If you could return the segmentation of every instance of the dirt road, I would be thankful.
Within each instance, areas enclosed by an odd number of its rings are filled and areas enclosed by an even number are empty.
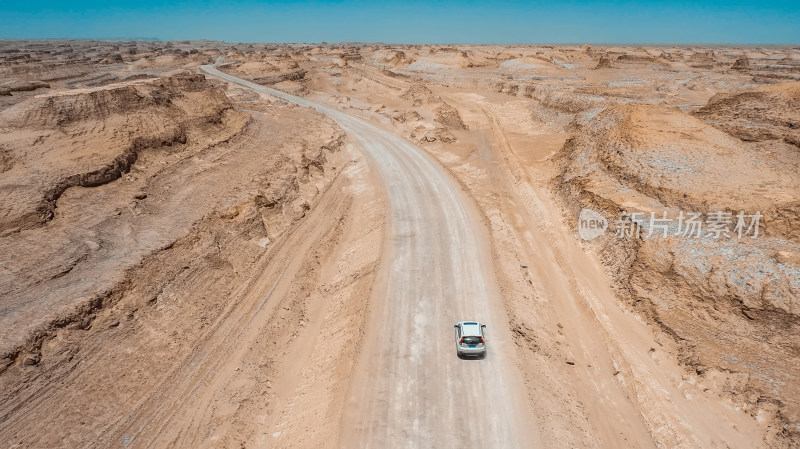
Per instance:
[[[423,151],[404,139],[380,129],[365,121],[325,106],[228,75],[211,66],[203,66],[202,71],[241,85],[302,105],[312,107],[334,119],[363,150],[384,182],[388,196],[389,212],[382,263],[374,293],[370,324],[356,377],[352,382],[344,418],[341,443],[346,447],[521,447],[537,446],[526,424],[531,422],[520,377],[512,360],[513,350],[498,295],[486,246],[487,238],[478,215],[455,181]],[[465,319],[480,320],[488,325],[489,352],[485,360],[459,360],[455,354],[452,324]]]

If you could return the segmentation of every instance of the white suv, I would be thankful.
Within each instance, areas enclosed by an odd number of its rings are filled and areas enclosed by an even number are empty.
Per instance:
[[[458,356],[484,356],[486,352],[485,325],[475,321],[463,321],[454,325],[456,346]]]

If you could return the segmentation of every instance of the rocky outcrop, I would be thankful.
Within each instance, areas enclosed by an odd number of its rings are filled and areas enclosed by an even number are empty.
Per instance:
[[[613,68],[613,64],[611,59],[606,56],[601,56],[596,66],[595,65],[595,69],[598,69]]]
[[[106,57],[99,61],[100,64],[120,64],[124,63],[124,61],[122,55],[118,53],[114,53],[106,56]]]
[[[800,421],[800,288],[800,248],[796,226],[800,193],[800,155],[789,150],[772,155],[671,106],[625,104],[609,107],[579,128],[556,158],[562,170],[553,186],[574,218],[584,207],[600,213],[609,221],[608,232],[591,241],[618,283],[622,298],[678,343],[685,367],[720,387],[718,392],[740,402],[750,414],[774,417],[775,441],[800,442],[800,434],[793,430]],[[703,226],[710,226],[715,213],[722,211],[731,220],[724,225],[726,238],[715,238],[708,228],[698,234],[680,234],[679,213],[698,213]],[[762,214],[759,235],[738,237],[736,230],[738,212]],[[665,228],[655,226],[649,213],[660,218],[665,211],[670,219]],[[642,212],[633,218],[623,213]]]
[[[3,213],[0,217],[0,234],[41,226],[52,218],[59,198],[67,189],[78,186],[91,187],[113,182],[130,170],[142,151],[151,148],[169,148],[175,151],[202,135],[233,134],[242,127],[244,114],[235,111],[224,93],[210,84],[202,75],[184,74],[167,78],[108,88],[97,88],[33,97],[0,112],[0,118],[6,127],[0,134],[0,145],[3,149],[4,159],[14,161],[13,166],[7,166],[0,184],[0,201],[3,205]]]
[[[715,61],[715,55],[712,49],[705,51],[701,51],[695,52],[688,56],[687,60],[687,64],[692,67],[697,68],[710,69],[714,67]]]
[[[422,131],[424,132],[422,136],[419,140],[420,143],[430,143],[435,142],[450,143],[454,143],[458,141],[457,137],[448,129],[439,127],[432,130]]]
[[[750,66],[748,58],[744,56],[742,56],[735,61],[731,68],[733,70],[746,71],[750,69]]]
[[[407,65],[414,61],[410,60],[405,52],[398,50],[393,53],[391,57],[386,60],[391,65],[396,67],[403,65]]]
[[[424,104],[437,101],[436,97],[433,94],[428,87],[420,83],[413,83],[409,88],[400,95],[401,98],[407,100],[412,101],[415,107]]]
[[[0,95],[4,95],[6,96],[10,95],[14,92],[24,92],[33,91],[39,89],[49,88],[50,84],[40,81],[32,81],[28,82],[20,82],[14,83],[10,85],[0,87]]]
[[[778,139],[796,147],[800,148],[800,83],[792,82],[760,87],[732,94],[718,94],[711,98],[708,103],[696,112],[696,116],[716,127],[746,141],[759,142]]]
[[[300,81],[304,79],[307,73],[306,71],[302,69],[291,71],[274,75],[258,77],[253,78],[253,82],[254,81],[260,84],[267,85],[271,85],[286,81]]]
[[[467,130],[468,128],[463,122],[457,110],[452,106],[446,103],[443,103],[434,109],[435,121],[450,129],[461,130]]]

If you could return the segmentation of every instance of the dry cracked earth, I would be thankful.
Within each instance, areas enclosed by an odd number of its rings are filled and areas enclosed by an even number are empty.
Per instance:
[[[206,41],[156,42],[0,41],[0,446],[9,448],[144,447],[447,447],[458,442],[450,404],[427,403],[409,422],[373,419],[418,408],[423,394],[442,398],[461,371],[480,373],[475,382],[495,382],[516,398],[507,408],[516,421],[507,440],[491,425],[463,438],[462,447],[617,447],[800,448],[800,49],[772,47],[687,47],[300,45],[234,44]],[[456,360],[449,326],[434,335],[407,334],[400,346],[425,347],[435,340],[448,351],[420,358],[382,347],[393,292],[386,292],[401,254],[393,247],[405,227],[379,157],[364,151],[372,143],[351,133],[343,115],[399,137],[459,190],[452,203],[430,200],[431,213],[462,213],[474,226],[474,251],[486,276],[495,328],[489,330],[490,357],[481,361]],[[404,366],[443,366],[446,378],[418,375],[407,389],[364,405],[386,370],[415,374]],[[657,227],[649,217],[675,216],[693,213],[705,225],[727,213],[720,232],[688,235]],[[212,73],[213,64],[219,71],[342,112],[340,118]],[[579,217],[588,208],[608,229],[592,240],[581,239]],[[471,398],[472,409],[455,411],[492,424],[490,398]],[[757,228],[738,228],[738,213],[760,216]],[[425,237],[439,243],[448,230],[431,226]],[[430,250],[437,267],[461,264]],[[446,304],[434,304],[433,314],[450,320]],[[388,364],[370,364],[378,353],[396,359]],[[393,317],[413,324],[419,316]]]

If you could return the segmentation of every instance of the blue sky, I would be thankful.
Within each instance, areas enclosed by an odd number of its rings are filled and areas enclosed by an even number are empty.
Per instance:
[[[335,42],[348,41],[410,43],[800,43],[800,2],[718,1],[699,2],[679,1],[652,2],[642,1],[546,1],[493,3],[472,1],[388,1],[380,2],[348,1],[292,1],[216,0],[174,1],[168,4],[151,0],[119,1],[76,0],[72,1],[0,1],[0,38],[76,38],[155,37],[165,40],[198,39],[204,38],[234,42]]]

